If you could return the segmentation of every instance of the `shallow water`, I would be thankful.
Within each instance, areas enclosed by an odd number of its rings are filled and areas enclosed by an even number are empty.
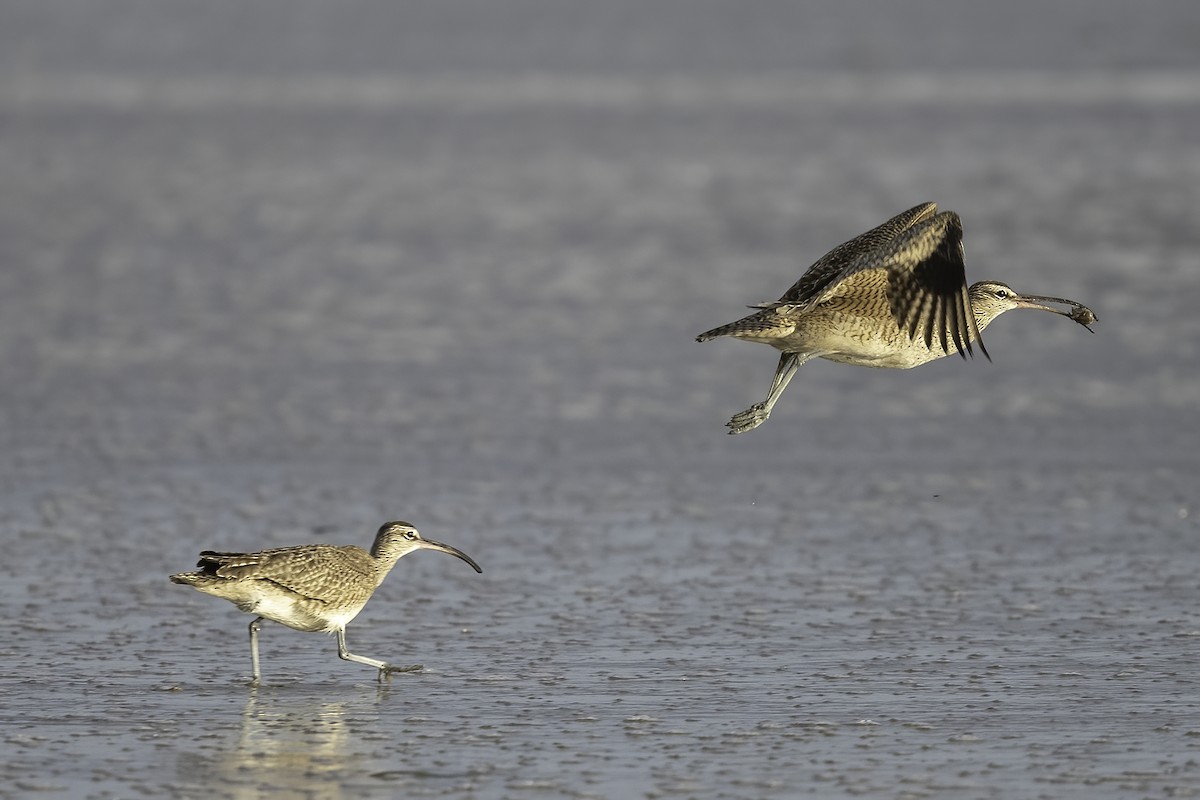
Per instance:
[[[68,1],[2,11],[0,99],[0,391],[2,606],[0,796],[591,797],[1183,797],[1199,795],[1197,457],[1200,149],[1193,4],[1164,4],[1152,19],[1113,3],[1079,29],[1067,5],[1037,8],[1045,25],[1001,48],[1010,19],[943,16],[934,3],[892,19],[844,4],[822,6],[824,36],[784,4],[730,29],[719,3],[609,15],[585,4],[513,3],[511,20],[460,3],[461,15],[359,2],[338,19],[304,3],[262,18],[219,2],[201,19],[175,3],[115,3],[111,19]],[[728,438],[724,420],[765,394],[777,356],[766,347],[691,337],[782,291],[827,248],[925,199],[963,214],[969,275],[1087,303],[1100,315],[1095,334],[1051,315],[1009,314],[985,336],[994,361],[946,359],[909,372],[806,364],[762,429]],[[485,573],[431,553],[404,559],[347,633],[354,652],[426,667],[379,687],[369,669],[337,660],[334,639],[263,626],[264,685],[248,688],[247,618],[230,605],[166,582],[202,549],[254,549],[315,541],[364,544],[384,519],[401,518],[474,556]],[[947,47],[916,58],[930,25]]]

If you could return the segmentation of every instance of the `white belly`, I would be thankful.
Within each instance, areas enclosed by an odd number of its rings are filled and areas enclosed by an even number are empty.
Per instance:
[[[313,601],[298,601],[291,597],[271,594],[259,597],[247,611],[297,630],[334,632],[345,627],[361,610],[362,606],[330,608],[326,606],[315,608],[317,604]]]

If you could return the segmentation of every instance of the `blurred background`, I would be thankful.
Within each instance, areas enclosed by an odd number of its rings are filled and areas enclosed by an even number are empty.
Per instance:
[[[14,752],[0,778],[24,792],[212,796],[283,788],[303,796],[373,795],[722,796],[1119,796],[1199,793],[1194,722],[1200,357],[1200,5],[1190,2],[555,1],[21,0],[0,3],[0,513],[3,720]],[[804,366],[763,428],[728,438],[723,422],[765,395],[778,355],[767,347],[692,338],[783,292],[823,252],[906,208],[931,199],[963,216],[968,276],[1086,303],[1100,316],[1095,335],[1050,314],[1008,314],[986,332],[992,361],[948,358],[908,372],[817,362]],[[473,555],[484,575],[432,556],[405,559],[349,633],[355,651],[428,667],[378,692],[368,671],[335,659],[333,642],[268,625],[263,634],[265,688],[249,693],[244,614],[166,582],[202,549],[248,550],[318,541],[366,545],[380,522],[397,517]]]

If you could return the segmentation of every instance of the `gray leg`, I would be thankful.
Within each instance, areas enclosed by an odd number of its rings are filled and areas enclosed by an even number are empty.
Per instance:
[[[414,665],[407,667],[396,667],[385,662],[353,654],[349,652],[346,645],[344,628],[336,631],[338,644],[338,654],[341,659],[355,662],[378,668],[379,672],[379,678],[381,682],[395,672],[406,672],[419,671],[423,669],[423,665]]]
[[[768,419],[775,404],[800,366],[813,356],[805,354],[784,352],[781,356],[767,397],[763,402],[755,404],[744,411],[734,415],[727,424],[731,435],[743,433],[759,426]]]
[[[249,624],[249,631],[251,648],[252,664],[252,684],[257,684],[261,679],[259,652],[258,647],[258,635],[263,617],[258,617]]]

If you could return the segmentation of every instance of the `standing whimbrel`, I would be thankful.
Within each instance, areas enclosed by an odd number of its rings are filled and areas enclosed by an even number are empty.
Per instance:
[[[988,280],[966,287],[961,221],[955,212],[937,213],[937,204],[926,202],[837,247],[818,260],[778,301],[751,306],[760,310],[737,321],[698,335],[699,342],[722,336],[769,344],[782,352],[767,398],[731,418],[729,434],[739,434],[763,424],[799,366],[815,357],[862,366],[908,369],[950,354],[953,348],[965,359],[975,343],[990,360],[979,334],[1000,314],[1018,308],[1037,309],[1063,315],[1086,327],[1098,319],[1090,309],[1076,302],[1059,298],[1019,294],[1003,283]],[[1071,307],[1069,313],[1044,304],[1057,302]]]
[[[302,632],[322,631],[337,634],[339,658],[377,667],[381,681],[393,672],[417,670],[421,667],[395,667],[385,662],[349,653],[345,640],[345,627],[358,614],[400,558],[418,549],[430,549],[457,556],[479,572],[483,571],[468,555],[453,547],[423,538],[408,522],[394,521],[381,526],[369,553],[357,546],[305,545],[247,553],[201,552],[198,571],[171,575],[170,580],[231,601],[241,610],[258,616],[249,625],[254,683],[261,679],[257,636],[261,621],[266,618]]]

